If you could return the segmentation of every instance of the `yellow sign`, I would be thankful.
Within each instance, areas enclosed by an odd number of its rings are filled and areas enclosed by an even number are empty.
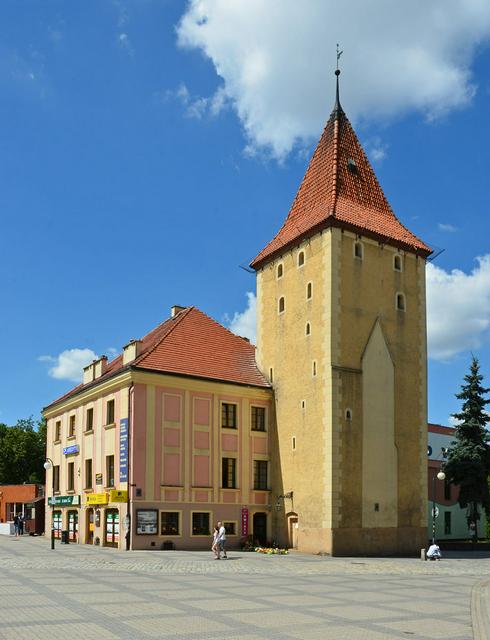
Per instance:
[[[127,502],[128,498],[128,491],[126,490],[110,490],[109,498],[109,502]]]
[[[107,493],[88,493],[90,494],[86,494],[86,504],[107,504],[108,502],[108,497],[109,497]]]

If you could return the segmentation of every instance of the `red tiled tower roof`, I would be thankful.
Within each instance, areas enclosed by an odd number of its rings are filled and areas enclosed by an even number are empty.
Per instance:
[[[287,217],[279,232],[253,260],[250,265],[256,269],[292,245],[328,226],[338,226],[427,257],[431,252],[430,247],[403,226],[392,211],[366,155],[354,131],[339,102],[337,84],[337,100],[333,111],[325,127]]]
[[[124,366],[121,354],[109,363],[103,375],[91,382],[79,385],[49,405],[52,406],[95,385],[127,369],[146,370],[161,373],[167,373],[267,388],[271,385],[260,372],[255,361],[255,346],[243,338],[236,335],[195,307],[188,307],[178,312],[171,318],[165,321],[142,338],[138,356],[131,362]]]

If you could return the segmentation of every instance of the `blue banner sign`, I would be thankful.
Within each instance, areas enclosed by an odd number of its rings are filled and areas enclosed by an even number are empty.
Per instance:
[[[78,454],[79,452],[79,445],[77,444],[71,446],[63,448],[63,454],[65,455],[69,455]]]
[[[120,462],[119,466],[120,472],[120,482],[128,482],[128,419],[126,418],[120,420]]]

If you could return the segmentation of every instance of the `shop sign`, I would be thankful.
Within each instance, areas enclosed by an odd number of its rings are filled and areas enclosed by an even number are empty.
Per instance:
[[[244,536],[248,536],[249,530],[249,512],[248,508],[244,507],[241,510],[241,535]]]
[[[128,491],[124,490],[110,490],[109,498],[109,502],[113,503],[114,502],[127,502],[128,498]]]
[[[79,446],[80,445],[76,444],[68,447],[64,447],[63,450],[63,454],[66,455],[74,455],[79,453]]]
[[[88,493],[90,494],[86,494],[86,503],[89,504],[107,504],[109,500],[108,499],[109,497],[107,493]]]
[[[63,506],[80,505],[80,495],[69,495],[67,496],[58,496],[48,497],[48,505],[55,506]]]
[[[96,473],[95,476],[96,485],[102,485],[103,483],[103,474],[101,473]]]
[[[128,418],[120,419],[120,462],[119,466],[120,472],[120,482],[127,482],[128,478]]]
[[[158,511],[154,509],[142,510],[144,509],[140,509],[136,511],[137,524],[136,529],[136,533],[142,535],[156,535],[158,531]]]

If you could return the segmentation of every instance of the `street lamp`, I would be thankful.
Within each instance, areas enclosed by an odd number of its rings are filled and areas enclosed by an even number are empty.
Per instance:
[[[436,527],[436,501],[435,497],[436,489],[436,479],[445,480],[446,476],[443,471],[439,471],[438,473],[433,475],[432,490],[433,497],[432,506],[432,544],[435,544],[435,540],[436,536],[435,537]]]
[[[54,476],[52,479],[52,493],[51,500],[52,500],[51,504],[52,508],[51,527],[51,549],[54,550],[55,548],[55,540],[54,517]],[[47,471],[54,468],[54,463],[48,456],[43,465],[45,470]]]

